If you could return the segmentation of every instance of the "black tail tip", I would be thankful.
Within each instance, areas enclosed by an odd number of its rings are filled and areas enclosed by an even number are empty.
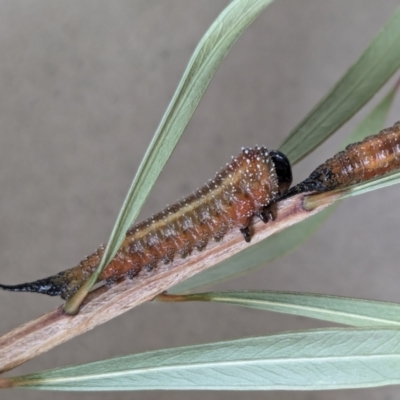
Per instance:
[[[0,284],[0,289],[8,291],[17,292],[31,292],[45,294],[51,296],[58,296],[62,295],[62,288],[58,286],[53,283],[51,277],[50,278],[46,278],[32,282],[14,285],[6,285]]]
[[[276,201],[280,201],[295,196],[295,195],[303,193],[316,191],[317,189],[316,183],[313,181],[304,180],[306,181],[301,182],[298,184],[292,187],[288,190],[278,197]]]

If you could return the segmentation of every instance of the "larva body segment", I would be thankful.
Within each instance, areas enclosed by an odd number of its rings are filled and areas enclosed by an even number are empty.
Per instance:
[[[269,214],[265,210],[275,198],[290,186],[292,179],[290,164],[283,154],[275,151],[269,153],[265,147],[257,147],[253,149],[243,149],[240,155],[218,173],[215,178],[189,196],[129,229],[123,244],[113,260],[101,274],[98,280],[112,282],[123,277],[132,278],[144,269],[150,271],[161,262],[166,263],[172,262],[176,255],[186,258],[194,249],[202,250],[210,240],[220,240],[230,229],[237,228],[241,230],[246,240],[250,240],[249,222],[254,215],[260,216],[266,223]],[[78,266],[61,272],[54,276],[30,283],[12,286],[0,285],[4,290],[38,292],[54,296],[59,295],[65,299],[70,298],[90,276],[98,265],[104,250],[103,245],[94,253],[81,262]]]
[[[400,168],[400,122],[397,122],[393,127],[382,130],[378,134],[367,137],[363,141],[348,145],[345,150],[338,153],[315,169],[308,178],[293,187],[278,199],[280,200],[304,192],[322,192],[345,188],[361,182],[364,182],[391,172]]]

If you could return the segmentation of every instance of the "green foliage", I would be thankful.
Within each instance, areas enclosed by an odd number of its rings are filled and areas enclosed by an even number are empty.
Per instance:
[[[315,390],[379,386],[400,383],[400,330],[387,328],[352,328],[350,329],[328,329],[313,331],[288,333],[209,344],[156,351],[87,364],[82,366],[65,368],[13,379],[13,385],[40,389],[63,390],[146,390],[164,389],[185,390]]]
[[[317,331],[298,332],[151,352],[49,371],[27,376],[5,379],[13,386],[58,390],[227,389],[233,390],[306,389],[330,389],[368,387],[400,383],[400,330],[381,325],[399,325],[398,305],[353,299],[343,299],[319,295],[278,293],[242,293],[231,294],[211,293],[204,300],[222,301],[276,311],[301,315],[370,328],[325,329]],[[235,0],[222,12],[201,41],[190,61],[188,67],[147,151],[120,213],[99,270],[107,264],[119,246],[128,227],[136,217],[152,186],[175,146],[218,66],[232,45],[244,30],[271,1]],[[333,133],[368,101],[400,66],[400,7],[358,60],[327,95],[296,128],[283,143],[281,150],[288,155],[292,162],[297,162]],[[282,255],[298,244],[318,228],[327,215],[322,213],[273,237],[252,249],[252,257],[246,251],[207,273],[179,286],[179,290],[186,290],[227,277],[228,265],[237,273]],[[358,140],[364,135],[378,131],[394,97],[394,89],[359,126],[351,140]],[[394,183],[393,177],[385,177],[368,184],[366,190],[389,182]],[[359,193],[366,188],[361,185],[346,193]]]
[[[239,291],[237,292],[217,292],[201,293],[183,296],[180,301],[210,301],[241,306],[263,310],[302,316],[331,322],[360,327],[385,326],[400,327],[400,306],[399,304],[369,300],[305,293],[285,292],[263,291]]]

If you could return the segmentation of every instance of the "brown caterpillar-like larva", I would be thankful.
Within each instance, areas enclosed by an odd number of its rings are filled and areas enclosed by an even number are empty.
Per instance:
[[[312,172],[308,178],[293,187],[277,200],[281,200],[303,192],[323,192],[350,187],[358,183],[367,181],[391,172],[400,169],[400,120],[393,127],[382,130],[378,134],[370,136],[359,142],[348,145],[345,150],[338,153],[319,166]]]
[[[290,187],[292,180],[291,166],[286,156],[277,151],[269,151],[264,147],[257,147],[253,149],[243,149],[240,155],[219,172],[215,178],[189,196],[129,229],[121,247],[112,261],[102,272],[98,280],[111,282],[124,277],[134,278],[142,269],[153,270],[159,262],[170,263],[177,254],[184,257],[190,254],[193,249],[202,250],[211,239],[220,240],[230,229],[239,228],[248,243],[251,239],[249,224],[252,217],[257,216],[265,222],[274,217],[269,206],[274,199]],[[75,293],[96,269],[104,251],[104,245],[81,262],[78,266],[61,272],[53,276],[33,282],[11,286],[7,285],[0,285],[2,289],[10,291],[36,292],[68,299]]]

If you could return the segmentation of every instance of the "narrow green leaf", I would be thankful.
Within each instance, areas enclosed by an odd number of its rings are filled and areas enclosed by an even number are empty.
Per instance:
[[[259,243],[239,253],[227,260],[179,284],[171,289],[169,293],[183,293],[238,275],[243,274],[249,270],[265,264],[290,252],[305,241],[321,226],[334,210],[335,205],[308,219],[270,237],[266,240]],[[398,87],[398,83],[371,111],[356,127],[344,144],[343,147],[350,143],[360,141],[367,136],[376,133],[381,130],[394,99]],[[362,189],[360,185],[358,190],[361,195]],[[350,195],[347,191],[343,196],[348,196]],[[372,190],[372,183],[369,183],[370,190]],[[358,193],[356,190],[352,195]]]
[[[328,329],[302,332],[286,333],[269,336],[157,351],[134,355],[72,367],[63,368],[31,375],[0,380],[0,387],[22,387],[38,389],[82,391],[120,390],[319,390],[368,387],[400,384],[400,329],[386,328],[375,329],[349,328],[347,329]]]
[[[95,283],[99,275],[104,268],[113,258],[121,245],[127,231],[136,218],[158,176],[171,154],[201,99],[211,79],[225,56],[238,38],[251,23],[273,0],[234,0],[226,7],[214,22],[203,37],[194,52],[173,97],[147,150],[125,199],[113,229],[102,259],[96,271],[75,296],[66,303],[65,311],[72,314],[76,313],[80,305],[87,293]]]
[[[382,30],[373,40],[355,64],[345,74],[328,94],[305,118],[284,141],[280,149],[290,160],[294,164],[304,157],[333,133],[350,118],[375,94],[400,66],[400,6],[392,16]]]
[[[385,326],[400,327],[400,305],[393,303],[342,297],[306,293],[286,292],[264,291],[238,291],[236,292],[212,292],[178,296],[177,301],[206,301],[223,303],[294,315],[299,315],[311,318],[354,326],[362,327]],[[170,301],[173,301],[174,297],[173,295]]]

